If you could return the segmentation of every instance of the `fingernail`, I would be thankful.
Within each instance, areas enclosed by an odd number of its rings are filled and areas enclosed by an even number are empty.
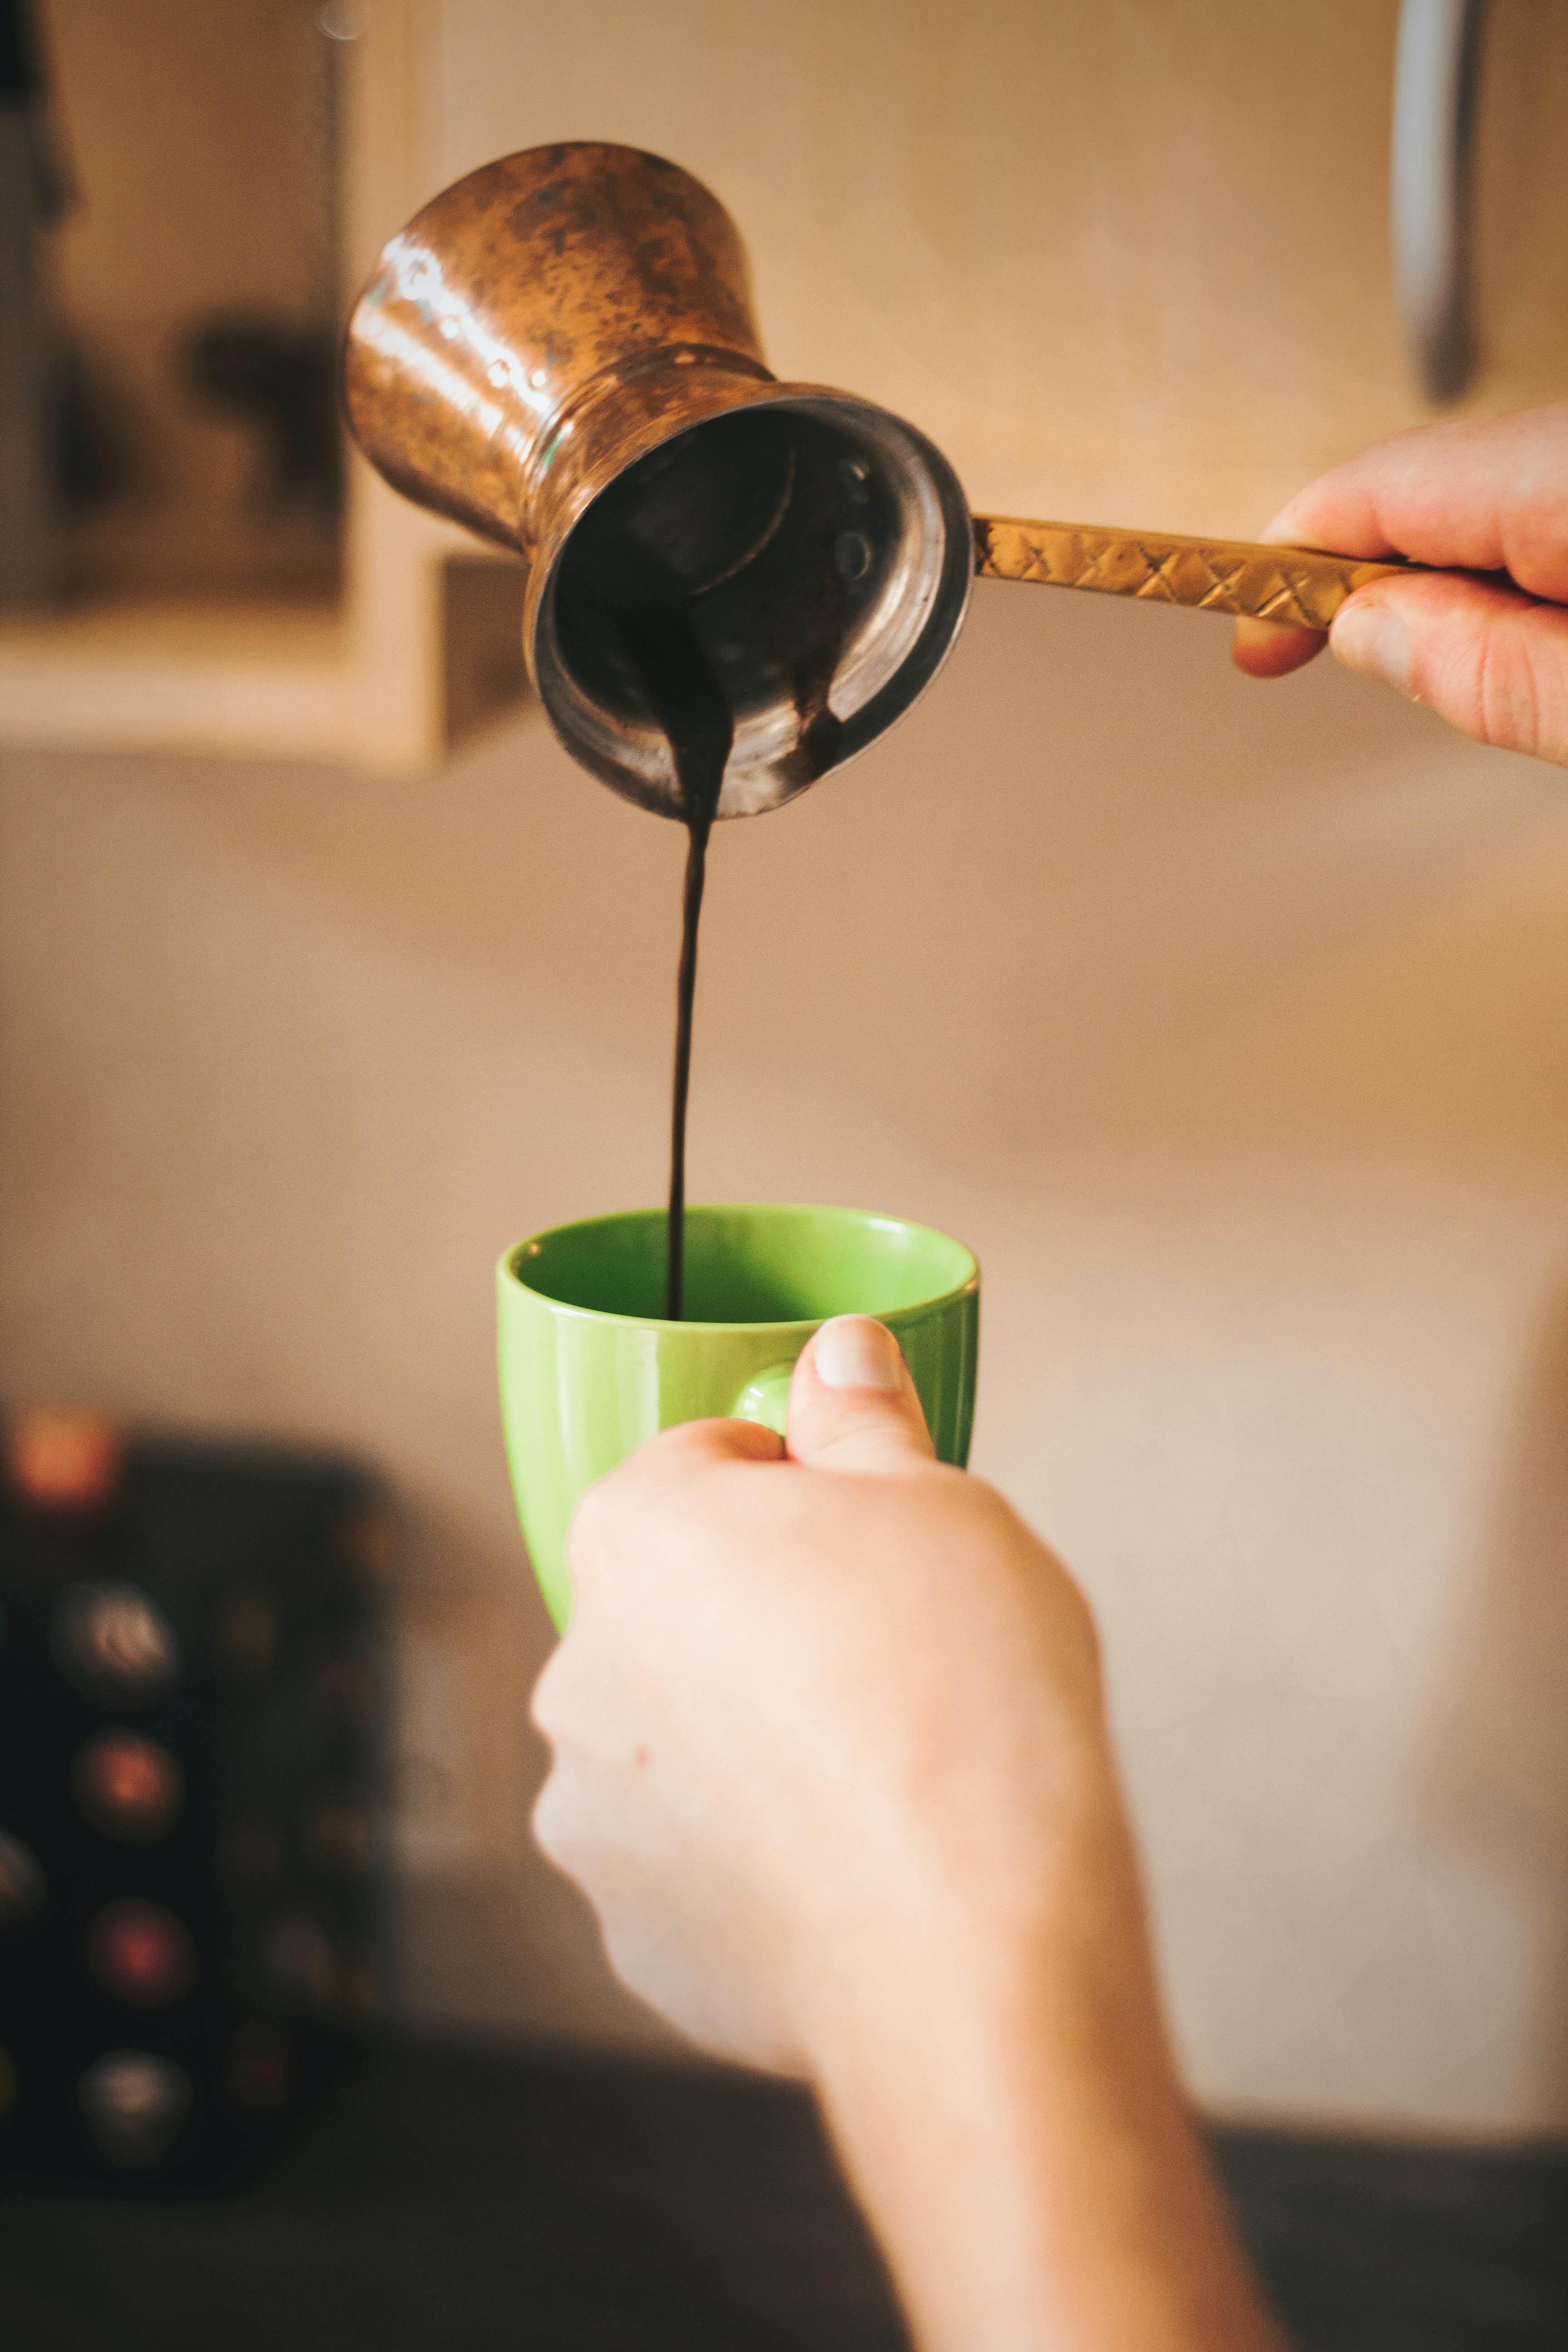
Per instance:
[[[867,1317],[845,1316],[826,1323],[816,1335],[813,1352],[814,1367],[824,1384],[835,1389],[863,1388],[895,1391],[902,1387],[901,1358],[896,1339],[883,1325]]]
[[[1411,691],[1411,652],[1407,630],[1398,615],[1382,604],[1351,602],[1337,616],[1331,634],[1331,649],[1342,663],[1353,670],[1377,677],[1408,696]]]

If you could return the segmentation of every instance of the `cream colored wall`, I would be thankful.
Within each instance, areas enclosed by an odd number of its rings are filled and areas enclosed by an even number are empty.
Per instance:
[[[667,153],[705,180],[732,212],[751,252],[765,349],[776,373],[847,385],[912,416],[948,451],[977,506],[997,511],[1251,534],[1305,478],[1369,440],[1419,416],[1389,287],[1386,173],[1396,0],[1317,0],[1308,8],[1247,0],[576,0],[572,8],[520,8],[513,0],[428,0],[441,28],[447,178],[512,148],[566,136],[620,140]],[[1568,378],[1568,13],[1554,0],[1509,0],[1489,13],[1477,144],[1478,270],[1483,362],[1470,404],[1505,406],[1555,395]]]
[[[71,310],[101,328],[172,329],[202,310],[255,304],[308,317],[326,295],[325,47],[318,0],[47,0],[45,9],[58,100],[80,198],[61,232],[58,261]]]
[[[1029,588],[984,587],[950,671],[898,734],[785,813],[721,833],[705,936],[691,1152],[698,1194],[841,1199],[930,1218],[976,1245],[986,1280],[976,1460],[1061,1547],[1098,1605],[1184,2046],[1201,2091],[1227,2103],[1489,2128],[1568,2121],[1568,800],[1560,773],[1452,741],[1432,719],[1326,666],[1270,690],[1230,672],[1222,623]],[[458,1740],[459,1822],[410,1821],[410,1998],[420,2011],[593,2032],[629,2031],[574,1902],[530,1854],[523,1815],[538,1767],[521,1705],[548,1636],[510,1519],[492,1391],[490,1265],[502,1243],[552,1218],[658,1197],[680,842],[577,774],[534,719],[426,782],[368,782],[334,771],[12,757],[0,811],[0,1358],[11,1393],[89,1393],[159,1418],[334,1438],[382,1460],[410,1500],[411,1748]]]

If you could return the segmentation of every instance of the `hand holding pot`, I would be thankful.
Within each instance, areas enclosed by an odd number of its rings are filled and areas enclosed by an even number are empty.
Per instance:
[[[1342,662],[1424,702],[1476,740],[1568,766],[1568,402],[1513,415],[1445,423],[1396,435],[1314,481],[1279,513],[1264,536],[1269,541],[1310,544],[1371,559],[1402,554],[1423,565],[1459,568],[1384,577],[1351,596],[1325,635],[1253,620],[1237,622],[1234,658],[1250,675],[1273,677],[1295,669],[1329,645]]]

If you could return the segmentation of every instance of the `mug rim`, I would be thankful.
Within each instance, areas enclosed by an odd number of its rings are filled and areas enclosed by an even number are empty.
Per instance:
[[[832,1318],[818,1316],[780,1319],[712,1321],[627,1314],[581,1306],[536,1288],[523,1279],[518,1263],[523,1252],[557,1236],[635,1219],[664,1219],[667,1209],[657,1206],[600,1213],[592,1216],[566,1220],[522,1238],[504,1250],[496,1267],[499,1278],[555,1312],[596,1323],[674,1332],[811,1333]],[[826,1216],[846,1219],[859,1226],[882,1226],[935,1240],[960,1255],[968,1268],[960,1280],[907,1307],[893,1308],[873,1318],[891,1328],[956,1301],[979,1287],[980,1263],[971,1249],[942,1231],[912,1219],[831,1203],[759,1202],[690,1202],[686,1214],[738,1213],[789,1217]]]

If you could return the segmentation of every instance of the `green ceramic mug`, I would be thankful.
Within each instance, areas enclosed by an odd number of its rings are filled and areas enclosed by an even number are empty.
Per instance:
[[[663,1318],[666,1220],[663,1209],[616,1213],[555,1227],[510,1249],[498,1267],[500,1373],[503,1424],[519,1516],[543,1596],[558,1628],[566,1625],[572,1597],[564,1549],[571,1514],[584,1489],[658,1432],[690,1419],[738,1415],[783,1432],[792,1368],[815,1330],[835,1315],[876,1315],[900,1339],[941,1459],[961,1466],[967,1461],[973,1407],[978,1331],[979,1267],[967,1249],[932,1230],[896,1219],[838,1208],[756,1204],[689,1208],[685,1224],[685,1321]]]

